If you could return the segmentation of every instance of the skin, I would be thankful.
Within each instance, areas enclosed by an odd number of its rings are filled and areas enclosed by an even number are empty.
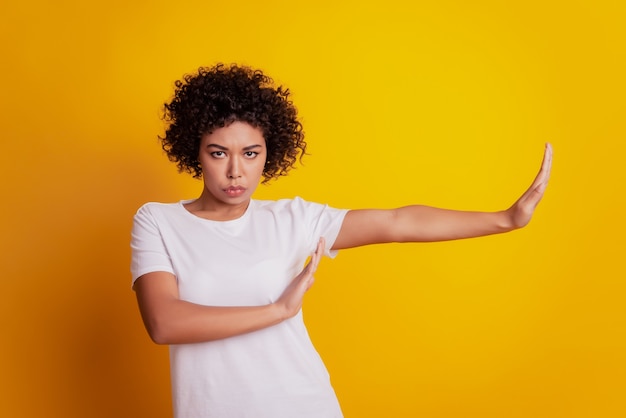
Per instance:
[[[202,136],[198,158],[202,168],[203,190],[199,198],[186,206],[187,210],[199,217],[220,221],[232,220],[241,217],[247,208],[252,195],[261,180],[267,154],[266,144],[261,130],[243,122],[236,121],[226,127],[220,128],[210,134]]]
[[[313,283],[314,275],[325,247],[325,239],[321,238],[314,253],[300,274],[296,276],[277,301],[265,306],[219,307],[198,305],[180,299],[175,276],[166,272],[151,272],[137,279],[134,286],[143,320],[150,336],[157,344],[182,344],[222,339],[272,326],[296,315],[301,309],[304,296]],[[419,205],[384,210],[376,209],[352,210],[348,212],[332,249],[343,249],[378,243],[399,242],[427,242],[460,239],[506,232],[523,227],[529,223],[536,207],[542,198],[550,176],[553,149],[547,143],[540,171],[528,189],[509,209],[496,212],[477,212],[449,210]],[[221,221],[235,219],[243,215],[257,186],[260,182],[267,153],[265,141],[260,130],[242,122],[235,122],[202,137],[199,155],[202,168],[204,186],[200,198],[186,205],[187,210],[199,217]]]

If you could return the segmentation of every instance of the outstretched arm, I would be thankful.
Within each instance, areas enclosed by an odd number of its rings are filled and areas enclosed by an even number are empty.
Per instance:
[[[346,216],[339,234],[332,249],[350,248],[370,244],[393,242],[423,242],[442,241],[476,237],[506,232],[523,227],[531,220],[535,209],[542,198],[550,176],[552,157],[552,148],[550,144],[546,144],[544,155],[540,170],[530,187],[511,207],[506,210],[495,212],[478,212],[450,210],[418,205],[388,210],[367,209],[350,211]]]

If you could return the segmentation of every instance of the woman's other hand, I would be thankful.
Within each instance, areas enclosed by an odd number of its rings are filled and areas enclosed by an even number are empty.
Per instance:
[[[304,295],[312,285],[314,281],[314,276],[321,258],[323,256],[325,248],[325,241],[322,236],[319,241],[315,251],[313,252],[309,261],[301,272],[296,276],[285,290],[281,296],[276,302],[276,305],[281,308],[283,315],[283,319],[287,319],[296,315],[300,310],[302,306]]]

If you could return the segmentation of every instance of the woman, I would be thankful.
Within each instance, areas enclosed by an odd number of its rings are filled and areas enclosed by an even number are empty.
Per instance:
[[[170,345],[171,369],[175,417],[180,418],[224,417],[311,418],[341,417],[342,414],[324,366],[308,336],[301,314],[302,299],[313,282],[313,276],[322,255],[334,256],[337,250],[376,243],[454,240],[505,232],[527,225],[543,194],[549,178],[552,150],[547,144],[541,169],[530,188],[509,209],[494,213],[455,211],[415,205],[391,210],[341,210],[297,198],[263,202],[251,198],[258,184],[286,174],[306,150],[302,128],[287,90],[272,85],[272,80],[256,69],[220,65],[201,69],[177,82],[174,98],[165,107],[166,132],[161,142],[170,159],[181,169],[203,180],[203,189],[198,199],[170,204],[147,203],[135,215],[132,236],[132,275],[140,310],[149,335],[156,343]],[[301,268],[309,254],[310,262]]]

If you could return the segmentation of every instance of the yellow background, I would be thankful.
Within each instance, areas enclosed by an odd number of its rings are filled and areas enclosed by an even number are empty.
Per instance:
[[[626,417],[626,326],[624,268],[626,40],[625,8],[620,0],[556,1],[283,1],[193,2],[151,1],[39,1],[5,2],[0,8],[0,31],[2,43],[0,134],[2,268],[0,417],[170,417],[167,349],[151,343],[143,329],[130,286],[128,241],[132,214],[145,201],[173,201],[198,195],[200,183],[178,173],[163,155],[155,137],[163,130],[158,113],[180,75],[219,61],[242,63],[262,68],[278,82],[290,87],[304,123],[311,154],[291,176],[259,188],[257,198],[300,197],[342,207],[388,207],[416,203],[462,209],[494,210],[508,207],[530,182],[538,168],[545,141],[555,144],[554,174],[546,196],[529,228],[506,235],[448,243],[375,246],[342,252],[336,260],[325,260],[304,306],[311,335],[328,366],[346,417]]]

